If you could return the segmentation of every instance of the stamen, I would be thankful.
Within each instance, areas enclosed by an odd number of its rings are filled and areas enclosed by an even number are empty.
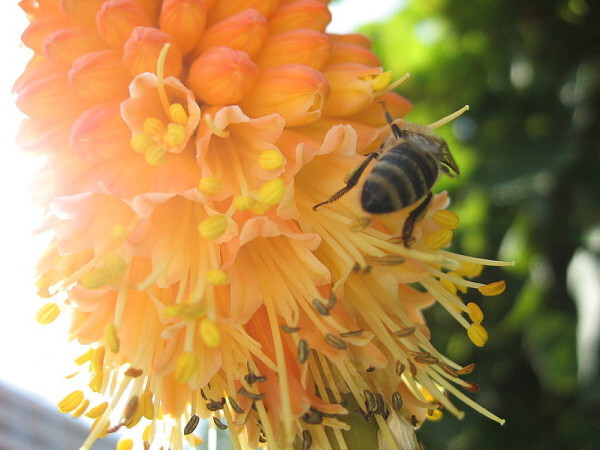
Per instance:
[[[452,231],[448,229],[441,228],[427,236],[424,241],[426,246],[433,250],[438,250],[447,246],[451,242],[453,235]]]
[[[162,48],[157,60],[157,89],[160,100],[166,114],[169,118],[170,107],[166,93],[164,85],[164,68],[167,55],[168,51],[170,47],[170,43],[166,43]]]
[[[181,383],[186,383],[194,374],[197,368],[198,362],[197,358],[193,353],[189,352],[184,352],[179,355],[175,365],[174,376],[175,380]]]
[[[256,200],[253,198],[249,196],[239,196],[234,199],[233,203],[233,207],[239,211],[243,211],[247,210],[251,208],[256,204]]]
[[[275,178],[264,183],[259,190],[258,194],[260,203],[267,206],[272,206],[280,202],[285,192],[286,186],[284,181],[280,178]]]
[[[68,413],[74,410],[83,402],[84,398],[83,391],[77,390],[72,392],[65,397],[58,403],[58,408],[61,413]]]
[[[120,343],[114,322],[110,322],[105,326],[104,331],[104,340],[109,349],[114,353],[118,353],[120,347]]]
[[[133,135],[130,141],[130,145],[135,152],[139,154],[144,155],[147,151],[150,148],[156,144],[156,141],[144,133]]]
[[[204,177],[199,180],[198,188],[200,192],[207,195],[211,195],[218,194],[222,189],[222,179],[218,177]]]
[[[85,399],[78,408],[74,411],[73,410],[72,416],[73,418],[77,418],[81,416],[86,410],[90,403],[91,402],[87,399]]]
[[[469,110],[469,105],[465,105],[464,107],[453,113],[427,126],[431,129],[435,129],[438,128],[455,119],[461,115],[468,110]]]
[[[80,279],[79,283],[84,287],[88,289],[97,289],[103,286],[107,283],[110,274],[109,270],[105,267],[100,267],[92,270],[86,274]]]
[[[215,285],[225,285],[229,283],[228,275],[222,270],[218,269],[212,269],[207,271],[205,275],[208,283]]]
[[[203,340],[206,345],[212,348],[216,348],[220,346],[222,341],[222,334],[218,326],[212,321],[208,319],[204,319],[200,322],[199,333]]]
[[[410,78],[410,74],[408,73],[406,73],[406,74],[394,82],[393,82],[387,86],[386,92],[392,91],[393,90],[397,87],[403,83],[409,78]]]
[[[147,150],[144,156],[147,163],[152,166],[158,166],[164,163],[166,159],[167,154],[167,150],[165,146],[161,144],[155,144]]]
[[[170,147],[174,147],[181,144],[185,141],[187,132],[185,126],[175,123],[168,123],[166,131],[162,137],[163,142]]]
[[[230,133],[228,130],[223,130],[217,127],[212,118],[212,115],[208,113],[204,113],[202,117],[209,128],[213,133],[215,135],[219,137],[224,138],[228,137]]]
[[[123,438],[118,441],[116,448],[116,450],[132,450],[134,442],[131,438]]]
[[[104,412],[108,406],[108,402],[104,401],[106,402],[104,402],[89,410],[85,415],[91,419],[95,419],[101,416]]]
[[[152,137],[159,137],[163,135],[166,131],[166,126],[163,121],[157,118],[153,117],[148,117],[143,121],[142,129],[145,135]]]
[[[273,170],[281,168],[285,163],[285,159],[281,153],[277,150],[271,149],[262,152],[259,156],[259,164],[261,168],[268,170]]]
[[[184,126],[187,124],[188,116],[183,106],[179,103],[174,103],[169,106],[168,115],[171,120],[175,123]]]
[[[487,331],[481,324],[477,323],[473,323],[468,327],[467,332],[469,338],[476,346],[480,347],[484,346],[488,339],[488,335]]]
[[[495,296],[503,293],[506,287],[506,283],[502,280],[485,285],[478,288],[479,292],[483,295],[488,296]]]
[[[441,228],[451,230],[455,230],[458,226],[459,222],[459,218],[457,214],[450,210],[445,209],[443,210],[438,210],[433,214],[432,219],[435,224]]]
[[[184,435],[188,435],[192,433],[196,428],[198,425],[200,420],[199,416],[194,414],[189,420],[184,429]]]
[[[207,239],[215,239],[219,237],[224,234],[227,229],[228,225],[228,220],[226,216],[221,214],[217,214],[209,217],[200,223],[199,227],[199,231],[202,238]]]
[[[151,391],[147,390],[141,395],[140,400],[140,404],[143,411],[143,416],[149,420],[153,420],[154,416],[154,409],[153,398],[152,400],[153,395]]]
[[[40,308],[35,317],[36,321],[42,325],[47,325],[54,321],[58,316],[60,312],[60,309],[57,303],[52,302],[46,304]]]
[[[471,320],[475,323],[481,323],[483,319],[483,313],[479,306],[473,302],[469,302],[467,305],[469,312],[468,314]]]

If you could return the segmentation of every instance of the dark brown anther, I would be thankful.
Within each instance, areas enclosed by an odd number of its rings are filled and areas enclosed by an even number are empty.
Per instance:
[[[311,433],[307,430],[303,430],[302,435],[302,448],[303,450],[307,450],[311,448],[312,444],[312,437]]]
[[[472,373],[475,368],[475,364],[473,363],[472,363],[459,370],[456,370],[457,375],[466,375]]]
[[[304,339],[300,339],[298,343],[298,359],[301,364],[305,363],[307,360],[309,356],[309,349],[307,341]]]
[[[329,296],[328,303],[326,306],[327,309],[331,309],[335,306],[337,299],[337,297],[333,291],[331,291]]]
[[[456,370],[451,367],[447,364],[442,361],[440,361],[439,360],[438,365],[444,372],[453,377],[458,377],[458,374]]]
[[[250,373],[244,377],[246,381],[249,385],[252,385],[257,382],[262,382],[266,381],[267,377],[265,376],[259,376],[252,373]]]
[[[383,397],[381,393],[377,393],[376,396],[376,408],[374,412],[374,414],[381,414],[383,413],[385,409],[385,405]]]
[[[211,401],[206,404],[206,408],[211,411],[217,411],[223,409],[225,402],[225,400],[222,396],[221,401]]]
[[[248,391],[243,387],[241,387],[237,392],[241,395],[256,401],[259,400],[263,399],[265,397],[265,393],[255,393]]]
[[[184,429],[184,435],[188,435],[194,432],[194,431],[199,423],[200,419],[199,417],[200,416],[193,414],[187,423]]]
[[[406,366],[402,362],[398,360],[396,364],[396,374],[397,376],[401,376],[402,375],[404,371]]]
[[[371,366],[370,366],[365,370],[370,373],[375,371],[375,367]]]
[[[392,405],[395,411],[400,411],[403,405],[403,400],[399,392],[395,391],[392,395]]]
[[[213,421],[218,428],[222,430],[226,430],[227,429],[227,425],[223,424],[216,416],[213,416]]]
[[[314,425],[322,423],[323,417],[322,413],[310,407],[309,411],[308,411],[301,416],[301,419],[305,422],[309,424]]]
[[[325,316],[330,314],[329,310],[327,308],[319,299],[316,298],[312,300],[312,302],[313,306],[318,313]]]
[[[201,395],[204,400],[208,401],[208,399],[206,395],[203,390],[202,388],[200,391]]]
[[[324,338],[325,342],[331,346],[337,349],[342,350],[346,349],[347,347],[346,343],[341,339],[333,334],[329,333],[325,333]]]
[[[363,272],[365,274],[369,274],[371,272],[372,268],[372,266],[370,265],[368,265],[364,267]]]
[[[291,327],[284,324],[283,323],[280,327],[282,331],[289,334],[299,331],[301,329],[298,327]]]
[[[368,412],[373,412],[377,406],[377,401],[374,393],[368,390],[364,390],[363,393],[365,397],[365,405]]]
[[[416,327],[412,326],[414,327],[408,327],[398,330],[394,332],[394,335],[400,338],[403,338],[408,337],[413,335],[416,329]]]
[[[138,396],[132,396],[129,400],[126,406],[123,414],[123,418],[124,422],[128,422],[136,413],[139,405],[139,400]]]
[[[382,413],[382,416],[384,420],[387,420],[388,416],[389,418],[390,410],[386,407]]]
[[[352,269],[354,273],[358,273],[359,272],[361,268],[359,264],[357,263],[359,262],[355,262],[355,263],[352,268]]]
[[[262,435],[260,435],[258,439],[260,443],[266,443],[267,441],[266,437]]]
[[[150,443],[148,441],[144,440],[143,443],[144,450],[150,450]]]
[[[141,369],[131,367],[129,368],[128,368],[124,374],[126,376],[128,376],[134,378],[141,376],[143,374],[143,370]]]
[[[409,370],[412,377],[415,378],[417,373],[417,369],[413,362],[409,360]]]
[[[480,391],[480,386],[473,382],[467,381],[466,380],[466,385],[462,387],[468,391],[474,393],[476,393]]]
[[[413,357],[414,361],[418,363],[429,365],[436,364],[440,361],[439,360],[438,358],[430,354],[427,354],[427,356],[417,355]]]
[[[419,423],[419,422],[416,417],[415,415],[411,415],[411,423],[413,427],[416,427]]]
[[[232,397],[229,397],[228,399],[231,407],[235,412],[239,414],[243,414],[244,411]]]
[[[360,329],[359,330],[347,331],[349,332],[340,333],[340,337],[353,337],[361,335],[364,331],[365,330]]]
[[[116,432],[125,424],[122,422],[112,427],[108,428],[106,432],[107,434],[111,434]]]

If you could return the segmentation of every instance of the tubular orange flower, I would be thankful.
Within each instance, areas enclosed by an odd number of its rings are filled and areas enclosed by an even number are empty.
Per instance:
[[[505,289],[503,281],[485,285],[470,280],[486,265],[508,265],[447,252],[460,218],[446,208],[450,202],[446,193],[436,194],[417,219],[408,247],[400,234],[411,208],[369,218],[359,205],[363,180],[345,196],[315,212],[313,206],[328,199],[391,131],[378,102],[384,102],[395,120],[409,112],[411,103],[390,90],[398,85],[381,67],[364,36],[325,34],[331,17],[325,0],[119,0],[99,1],[51,0],[20,2],[31,22],[22,41],[36,53],[15,86],[19,107],[28,116],[18,136],[22,147],[48,156],[43,193],[51,214],[40,230],[53,230],[54,238],[38,265],[37,287],[44,302],[35,319],[49,325],[59,314],[71,314],[70,336],[87,348],[74,364],[89,367],[72,378],[81,385],[59,403],[59,411],[96,420],[82,449],[89,449],[95,440],[122,427],[143,429],[144,445],[182,448],[183,442],[198,443],[193,432],[200,418],[211,418],[217,427],[229,430],[235,449],[257,447],[266,441],[270,448],[291,448],[295,440],[306,448],[345,447],[346,416],[357,412],[342,405],[354,400],[361,415],[377,424],[389,449],[398,445],[387,425],[411,430],[426,419],[440,419],[440,407],[459,417],[463,415],[450,400],[449,393],[496,421],[502,421],[469,399],[459,388],[474,391],[477,386],[460,378],[474,369],[449,360],[432,346],[421,310],[437,301],[462,325],[475,345],[483,346],[488,338],[482,309],[474,302],[464,303],[456,294],[474,288],[484,295],[498,295]],[[125,438],[118,447],[130,448],[133,442]]]

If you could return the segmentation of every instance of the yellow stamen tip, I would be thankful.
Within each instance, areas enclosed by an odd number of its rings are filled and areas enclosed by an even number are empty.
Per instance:
[[[110,276],[109,270],[105,267],[101,267],[92,270],[82,277],[79,283],[84,287],[88,289],[96,289],[101,287],[106,284]]]
[[[112,237],[116,240],[120,242],[124,242],[128,237],[129,236],[129,232],[123,225],[119,224],[113,227],[110,232]]]
[[[454,295],[456,295],[457,291],[457,288],[455,284],[450,281],[446,279],[441,279],[440,282],[445,289],[449,292]]]
[[[151,391],[145,391],[141,396],[140,400],[140,404],[143,411],[143,415],[146,419],[151,420],[154,418],[154,409],[153,398],[152,400],[153,395]]]
[[[469,278],[473,278],[479,276],[483,269],[483,265],[469,262],[462,262],[457,272],[462,275]]]
[[[114,323],[110,322],[105,326],[104,331],[104,339],[108,348],[114,353],[118,353],[120,346],[120,342],[117,333],[116,327]]]
[[[85,399],[78,408],[73,411],[71,415],[73,416],[71,417],[77,418],[81,416],[87,409],[90,403],[89,399]]]
[[[116,284],[121,278],[125,271],[127,267],[127,263],[121,256],[114,254],[109,254],[105,259],[105,266],[108,270],[110,274],[108,282],[110,284]]]
[[[89,349],[88,351],[78,357],[74,360],[77,365],[81,365],[85,363],[85,362],[92,361],[95,351],[94,349]]]
[[[206,272],[206,278],[209,283],[215,285],[224,285],[229,282],[227,274],[223,270],[217,269],[211,269]]]
[[[228,225],[228,221],[226,216],[219,214],[209,217],[200,223],[199,227],[199,231],[202,238],[207,239],[215,239],[219,237],[224,234],[227,229]]]
[[[165,146],[159,144],[155,144],[146,151],[145,155],[145,159],[148,164],[152,166],[157,166],[162,164],[165,162],[167,154],[167,150]]]
[[[42,325],[47,325],[54,321],[58,316],[60,312],[60,309],[57,303],[52,302],[46,304],[40,308],[35,317],[36,321]]]
[[[259,190],[258,195],[261,203],[267,206],[271,206],[276,204],[280,202],[285,192],[286,186],[282,178],[276,178],[266,182]]]
[[[437,421],[443,418],[443,414],[444,415],[442,411],[438,409],[435,409],[428,412],[426,418],[429,420],[433,421]]]
[[[85,415],[91,419],[95,419],[101,416],[104,412],[108,406],[108,401],[107,403],[106,401],[102,403],[89,410]]]
[[[284,165],[285,159],[281,153],[276,150],[271,149],[262,152],[259,157],[259,164],[262,169],[272,170],[280,168]]]
[[[500,280],[502,281],[493,282],[483,286],[479,287],[478,289],[481,294],[485,296],[495,296],[503,293],[506,287],[506,284],[504,280]]]
[[[256,202],[252,197],[248,196],[239,196],[234,199],[233,204],[234,208],[241,211],[247,210],[253,207]]]
[[[164,123],[158,118],[151,117],[145,119],[143,123],[142,128],[143,132],[148,136],[161,136],[166,132],[166,127]]]
[[[442,228],[432,233],[425,238],[425,242],[426,246],[433,250],[437,250],[447,246],[451,242],[453,235],[452,231],[447,229]]]
[[[201,320],[199,331],[200,335],[207,346],[214,348],[219,347],[222,341],[222,334],[219,328],[216,323],[208,319]]]
[[[68,413],[74,410],[83,402],[84,398],[83,391],[77,390],[72,392],[65,397],[59,402],[58,406],[60,413]]]
[[[222,189],[222,179],[218,177],[204,177],[199,180],[198,188],[200,192],[206,195],[211,195],[218,194]]]
[[[102,372],[98,372],[92,379],[88,385],[92,391],[97,393],[101,391],[103,380],[103,374]]]
[[[185,352],[180,354],[176,362],[174,373],[174,377],[177,382],[183,383],[187,382],[194,374],[197,368],[198,361],[195,355],[189,352]]]
[[[130,145],[135,152],[139,154],[145,154],[147,150],[157,143],[150,137],[143,133],[141,134],[137,134],[132,137],[130,141]]]
[[[477,323],[472,323],[467,330],[468,337],[474,344],[479,347],[483,347],[488,339],[488,334],[486,329],[482,325]]]
[[[177,123],[169,123],[167,127],[167,131],[163,136],[163,142],[168,146],[173,147],[181,144],[185,141],[186,137],[186,127]]]
[[[375,91],[379,91],[384,89],[388,86],[392,79],[392,75],[390,71],[387,71],[374,77],[370,82],[371,86]]]
[[[150,435],[152,431],[152,425],[147,425],[144,430],[142,435],[142,439],[145,441],[150,441]]]
[[[471,321],[478,324],[482,322],[484,316],[482,311],[480,307],[476,304],[472,302],[466,303],[469,310],[468,314]]]
[[[271,207],[260,202],[256,202],[250,209],[251,212],[257,215],[262,215],[266,213],[269,209]]]
[[[448,210],[439,210],[434,213],[432,218],[434,223],[439,227],[443,229],[453,230],[457,228],[459,223],[459,218],[457,214],[452,211]]]
[[[119,440],[116,446],[116,450],[132,450],[134,442],[131,438],[124,438],[120,440]]]
[[[173,317],[177,317],[181,311],[181,306],[179,305],[170,305],[163,308],[163,315],[166,317],[172,318]]]
[[[188,118],[187,114],[183,106],[179,103],[174,103],[169,106],[169,116],[172,121],[180,125],[185,126],[187,122]]]
[[[100,373],[102,372],[104,364],[105,348],[104,346],[101,346],[94,350],[92,362],[92,366],[95,372]]]

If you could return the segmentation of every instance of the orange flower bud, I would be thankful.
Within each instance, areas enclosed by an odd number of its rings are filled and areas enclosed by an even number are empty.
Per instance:
[[[32,22],[25,30],[21,37],[24,45],[33,50],[34,52],[38,53],[42,51],[44,43],[49,34],[50,34],[69,25],[66,18],[62,17],[50,17],[48,18],[38,19]]]
[[[182,55],[177,45],[173,43],[170,35],[151,27],[136,27],[132,32],[124,47],[123,62],[128,69],[133,75],[137,75],[146,72],[156,73],[158,57],[162,49],[166,43],[172,43],[166,58],[164,69],[165,76],[178,76],[182,69]]]
[[[92,107],[83,113],[73,125],[71,135],[70,144],[74,151],[80,158],[91,161],[102,161],[130,153],[129,142],[131,131],[120,116],[120,104],[115,102]]]
[[[44,43],[44,52],[49,59],[55,62],[69,65],[77,58],[89,52],[105,49],[107,44],[100,38],[94,32],[80,28],[64,28],[53,33],[47,37]]]
[[[254,59],[258,66],[262,69],[285,63],[294,63],[303,64],[318,70],[323,66],[328,59],[330,50],[329,41],[325,34],[314,30],[306,29],[299,29],[276,34],[269,37],[264,43],[260,51]]]
[[[54,74],[47,77],[35,81],[30,84],[19,93],[17,100],[17,106],[23,113],[31,117],[48,119],[62,122],[68,120],[69,117],[75,117],[88,105],[81,99],[73,94],[66,74]]]
[[[188,77],[188,83],[195,95],[205,102],[215,104],[231,104],[236,103],[249,93],[255,80],[257,72],[256,65],[245,52],[233,50],[227,47],[220,46],[209,50],[195,60],[190,69]]]
[[[365,47],[352,44],[337,42],[331,43],[331,55],[328,61],[329,64],[342,63],[357,63],[372,67],[377,67],[381,65],[379,58],[371,51]]]
[[[303,125],[314,121],[321,117],[321,110],[326,101],[329,94],[329,85],[323,74],[307,66],[296,64],[285,64],[270,68],[259,74],[257,81],[251,92],[241,104],[243,110],[253,116],[261,116],[276,113],[280,114],[286,121],[286,126],[292,126]]]
[[[70,20],[73,25],[90,27],[88,26],[95,26],[95,21],[96,15],[102,4],[106,0],[60,0],[60,6],[65,16]]]
[[[134,0],[109,0],[103,4],[96,18],[98,32],[109,44],[116,48],[122,48],[129,38],[134,28],[141,26],[152,26],[152,22],[147,12],[139,3]]]
[[[317,0],[298,0],[279,7],[275,13],[269,19],[269,29],[271,34],[294,29],[307,28],[323,32],[331,20],[331,14],[326,4]]]
[[[278,6],[279,0],[228,0],[226,1],[218,1],[210,8],[209,17],[209,22],[211,25],[250,8],[256,11],[263,16],[267,17],[273,13]]]
[[[207,29],[202,38],[198,48],[199,54],[209,48],[220,45],[225,45],[235,50],[240,50],[246,52],[251,56],[255,54],[260,48],[268,34],[268,27],[266,19],[260,14],[252,9],[248,9],[217,23]]]
[[[94,52],[88,53],[75,60],[69,73],[69,79],[72,87],[84,98],[97,101],[104,101],[118,98],[123,99],[127,97],[128,93],[128,86],[131,76],[123,64],[120,53],[114,50],[106,50],[104,51]]]
[[[204,31],[206,20],[206,7],[203,0],[165,0],[162,5],[159,21],[161,29],[171,35],[173,39],[179,46],[183,54],[189,53],[198,43]]]
[[[370,68],[363,65],[351,63],[331,65],[324,73],[331,87],[331,95],[323,111],[324,114],[339,117],[344,117],[357,113],[368,106],[373,102],[375,89],[371,80],[382,73],[381,68]]]
[[[331,34],[327,33],[331,43],[339,43],[350,44],[359,46],[363,47],[367,49],[371,49],[372,45],[370,39],[363,35],[355,33],[345,34]]]

